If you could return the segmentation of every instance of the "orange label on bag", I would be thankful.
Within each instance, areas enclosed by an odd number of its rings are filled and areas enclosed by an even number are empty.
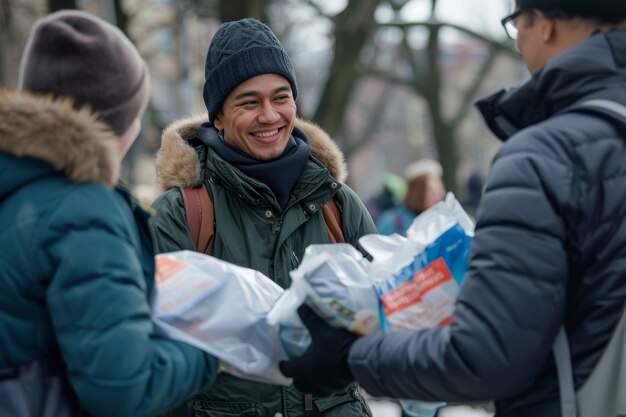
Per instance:
[[[157,256],[155,260],[156,266],[156,274],[155,281],[157,285],[163,282],[177,273],[177,272],[186,267],[186,264],[166,256],[162,255],[163,256]]]
[[[425,294],[437,287],[453,279],[452,275],[442,257],[437,259],[415,273],[412,279],[380,297],[385,315],[389,316],[416,304],[421,301]]]

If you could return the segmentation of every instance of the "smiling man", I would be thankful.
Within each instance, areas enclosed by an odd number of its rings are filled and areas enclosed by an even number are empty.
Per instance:
[[[297,86],[291,60],[275,36],[267,26],[252,18],[222,24],[214,36],[207,53],[204,93],[208,116],[178,121],[165,131],[156,164],[161,185],[167,191],[153,204],[158,213],[154,222],[157,249],[161,252],[185,249],[196,250],[189,232],[180,188],[195,188],[205,184],[213,204],[215,218],[212,255],[221,259],[258,270],[283,287],[290,285],[289,271],[297,267],[306,247],[316,243],[330,243],[324,213],[329,201],[336,203],[343,236],[346,242],[358,247],[358,238],[376,231],[370,216],[354,192],[341,182],[346,178],[343,156],[329,137],[317,127],[296,118]],[[170,416],[191,416],[306,417],[310,416],[341,417],[372,416],[354,381],[346,381],[331,395],[316,397],[296,389],[245,381],[222,372],[210,389],[193,397],[171,412]]]

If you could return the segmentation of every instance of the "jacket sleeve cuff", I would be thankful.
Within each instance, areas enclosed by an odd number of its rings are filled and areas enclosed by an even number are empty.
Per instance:
[[[379,384],[382,378],[377,367],[375,367],[371,360],[371,355],[378,351],[378,345],[383,335],[377,335],[375,336],[366,336],[358,338],[351,346],[348,358],[348,365],[355,379],[366,392],[373,396],[381,396],[385,395],[379,387]]]

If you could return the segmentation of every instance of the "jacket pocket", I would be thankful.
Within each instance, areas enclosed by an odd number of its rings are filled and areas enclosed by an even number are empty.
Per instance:
[[[253,402],[225,402],[198,400],[192,400],[190,405],[192,411],[191,416],[196,417],[261,417],[261,404]]]
[[[316,405],[322,417],[373,417],[370,409],[358,388],[353,385],[349,395],[344,395],[337,399],[337,401],[316,401]]]

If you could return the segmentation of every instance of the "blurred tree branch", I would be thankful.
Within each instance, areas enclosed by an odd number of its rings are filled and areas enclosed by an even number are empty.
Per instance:
[[[485,35],[463,26],[448,22],[442,22],[434,20],[429,20],[425,21],[405,22],[397,22],[384,23],[379,26],[384,27],[396,27],[404,30],[416,27],[424,27],[429,29],[440,28],[444,27],[454,29],[484,43],[493,48],[496,52],[500,52],[513,57],[518,57],[519,53],[515,47],[508,42],[500,42],[486,36]]]
[[[315,10],[319,16],[325,17],[331,19],[333,18],[324,12],[323,11],[318,2],[317,2],[313,0],[305,0],[304,3]]]
[[[384,90],[381,96],[372,101],[373,105],[369,112],[370,116],[367,119],[366,125],[358,135],[351,135],[352,137],[348,136],[346,143],[342,148],[344,155],[351,155],[358,150],[369,143],[375,138],[376,126],[379,126],[382,120],[393,90],[393,86],[387,85]],[[347,136],[345,133],[341,136]]]
[[[325,86],[313,119],[339,140],[346,158],[350,157],[353,152],[372,140],[371,130],[366,134],[358,135],[358,139],[341,135],[345,110],[356,81],[365,74],[377,76],[395,84],[410,85],[416,94],[424,98],[427,104],[433,139],[440,161],[444,168],[444,182],[449,190],[456,191],[456,169],[458,165],[456,138],[459,128],[471,108],[471,104],[498,56],[502,55],[518,57],[518,53],[510,43],[499,42],[469,28],[451,23],[438,21],[434,14],[438,0],[431,0],[429,20],[410,22],[396,20],[378,25],[373,19],[374,13],[381,1],[367,2],[372,8],[366,10],[362,3],[352,0],[342,12],[335,17],[335,46],[333,59]],[[468,85],[464,87],[459,106],[451,117],[444,116],[442,75],[440,65],[441,47],[439,39],[443,28],[456,30],[484,44],[489,51],[486,58]],[[373,68],[359,72],[357,65],[363,48],[377,29],[386,27],[400,29],[402,33],[400,52],[411,68],[412,76],[408,79],[393,74],[393,68],[383,71]],[[424,52],[415,50],[408,43],[408,31],[418,27],[424,28],[428,33]],[[380,106],[373,106],[371,113],[367,117],[368,125],[373,127],[375,122],[380,120]],[[391,6],[397,14],[404,3],[390,1]],[[310,0],[306,3],[319,10],[314,1]]]
[[[373,15],[381,0],[373,0],[365,2],[358,0],[350,0],[346,8],[333,18],[335,41],[333,58],[327,79],[316,110],[313,117],[314,121],[333,134],[338,132],[344,119],[344,115],[350,95],[357,78],[357,63],[363,47],[370,38],[377,26]]]
[[[430,20],[417,22],[392,22],[381,26],[393,27],[401,29],[403,33],[402,50],[413,71],[413,88],[416,94],[424,97],[428,106],[432,129],[432,134],[439,158],[444,170],[443,178],[447,188],[453,192],[457,191],[456,171],[459,157],[457,153],[456,138],[459,127],[467,115],[476,94],[489,71],[493,66],[496,57],[502,53],[512,56],[518,56],[517,51],[508,44],[498,42],[472,30],[455,24],[437,21],[431,16]],[[444,28],[450,28],[461,32],[473,38],[486,45],[488,49],[487,57],[474,77],[465,90],[461,98],[459,107],[455,115],[448,119],[444,117],[442,101],[442,86],[440,62],[441,50],[439,42],[440,31]],[[426,47],[426,66],[421,66],[417,60],[415,52],[409,45],[407,41],[407,31],[416,27],[425,27],[428,31],[428,35]],[[437,0],[432,0],[433,12]]]
[[[486,60],[482,63],[481,67],[475,76],[469,87],[465,91],[456,115],[451,119],[450,123],[455,132],[471,108],[476,95],[482,83],[493,66],[493,65],[498,54],[495,47],[491,45]]]

